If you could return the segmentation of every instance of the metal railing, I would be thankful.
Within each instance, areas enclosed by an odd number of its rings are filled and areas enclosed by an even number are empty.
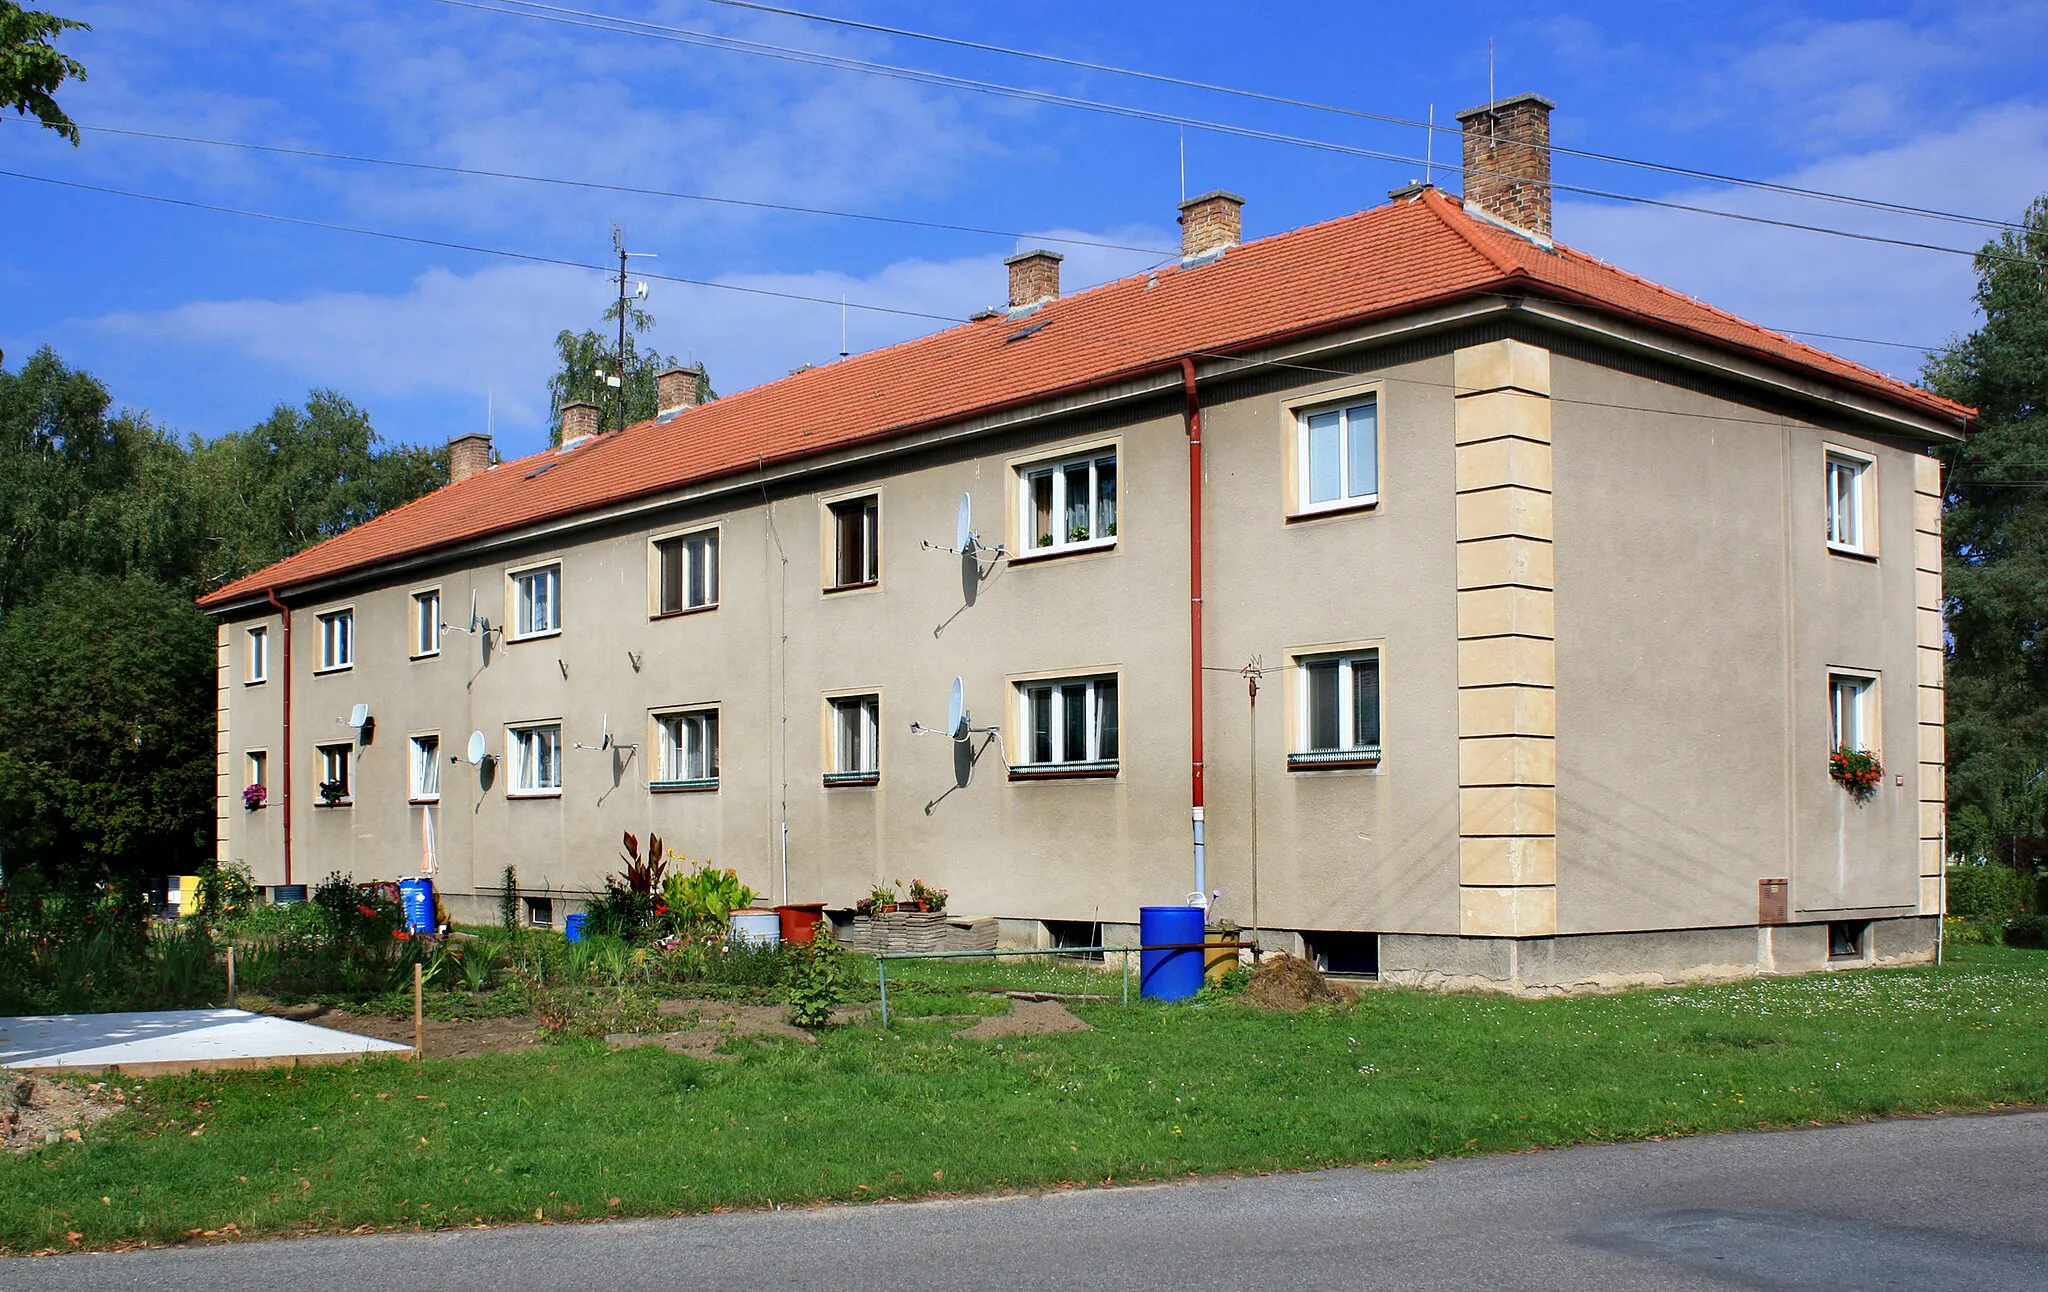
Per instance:
[[[1131,998],[1131,954],[1149,951],[1192,951],[1196,952],[1257,950],[1255,943],[1234,940],[1186,944],[1024,948],[922,952],[874,952],[877,964],[881,1027],[887,1029],[890,1020],[887,983],[887,963],[892,960],[970,959],[1031,956],[1046,957],[1117,954],[1121,956],[1122,1004],[1129,1006]]]

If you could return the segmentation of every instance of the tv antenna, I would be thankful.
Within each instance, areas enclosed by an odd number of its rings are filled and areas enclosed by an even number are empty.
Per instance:
[[[926,540],[921,542],[921,550],[933,550],[974,559],[978,570],[992,569],[995,562],[1008,556],[1006,547],[1000,544],[992,548],[985,547],[973,528],[971,493],[963,493],[956,515],[956,527],[953,546],[945,546]],[[982,553],[987,553],[988,567],[982,567]]]
[[[607,386],[618,390],[617,407],[617,429],[622,430],[626,427],[627,404],[624,380],[628,371],[627,332],[629,309],[629,258],[656,258],[656,253],[630,252],[627,248],[622,227],[613,224],[612,239],[619,266],[616,280],[618,288],[618,345],[616,374],[607,376],[600,367],[595,374],[604,379]],[[643,280],[630,290],[630,301],[634,303],[647,299],[648,291],[647,285]]]

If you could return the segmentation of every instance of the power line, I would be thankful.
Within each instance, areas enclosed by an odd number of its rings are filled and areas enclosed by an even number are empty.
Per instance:
[[[916,30],[745,0],[704,0],[724,6],[1076,68],[1393,125],[1462,136],[1462,128],[1266,92]],[[1719,173],[1551,144],[1547,147],[1552,153],[1712,182],[1902,214],[2000,229],[2023,230],[2026,226],[2018,223]],[[603,16],[528,0],[502,0],[523,7],[589,16]]]
[[[1,169],[2,177],[211,212],[475,254],[610,273],[608,266],[504,249],[237,208]],[[807,295],[647,272],[640,276],[660,281],[759,296],[860,309],[865,311],[952,323],[965,321],[953,316]]]
[[[94,133],[452,175],[570,187],[595,191],[725,205],[787,213],[826,216],[932,230],[1011,239],[1029,239],[1066,245],[1158,255],[1178,255],[1173,251],[1104,241],[1036,234],[899,217],[554,177],[325,151],[314,149],[144,131],[127,128],[80,124],[78,129]],[[0,117],[0,123],[18,119]]]
[[[654,39],[872,75],[943,88],[963,90],[1274,143],[1278,143],[1415,167],[1426,163],[1414,157],[1301,136],[957,76],[634,20],[563,9],[554,11],[518,9],[472,0],[435,0],[444,5],[615,34]],[[1547,187],[1555,191],[1873,243],[1974,258],[1980,255],[2038,266],[2037,260],[1987,248],[1980,251],[1778,219],[1551,181]],[[505,3],[532,3],[528,0],[501,0]],[[1467,169],[1466,175],[1491,174]]]

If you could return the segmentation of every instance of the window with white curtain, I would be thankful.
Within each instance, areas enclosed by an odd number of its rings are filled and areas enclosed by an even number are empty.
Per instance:
[[[830,702],[833,750],[831,767],[827,775],[827,783],[873,783],[879,775],[879,697],[874,694],[833,698]]]
[[[414,637],[413,654],[417,657],[437,655],[441,649],[442,624],[440,592],[437,588],[414,593],[412,600]]]
[[[660,733],[661,749],[660,778],[656,785],[671,788],[715,788],[718,780],[718,747],[719,715],[715,708],[658,715],[656,721]]]
[[[1019,552],[1028,553],[1113,545],[1118,533],[1118,476],[1116,451],[1112,448],[1062,460],[1027,465],[1019,469]]]
[[[1297,413],[1297,509],[1300,513],[1375,504],[1379,494],[1379,422],[1376,398],[1370,397],[1334,406],[1304,410]]]
[[[654,544],[658,564],[657,613],[665,615],[716,606],[719,598],[719,532],[713,529],[692,534],[658,540]]]
[[[438,734],[420,734],[409,738],[410,781],[410,797],[415,801],[425,802],[439,800],[440,746]]]
[[[1112,675],[1024,682],[1017,685],[1020,740],[1011,746],[1018,770],[1024,774],[1113,774],[1118,770],[1120,743],[1117,678]]]
[[[269,635],[267,627],[255,627],[247,630],[246,641],[247,667],[246,680],[253,684],[268,681],[268,647]]]
[[[562,790],[561,728],[556,724],[512,728],[509,732],[509,768],[508,793],[514,795],[558,795]]]
[[[518,638],[558,632],[561,627],[561,566],[556,564],[515,573],[512,577],[515,585],[515,616],[513,637]]]
[[[1381,696],[1379,651],[1363,651],[1302,656],[1296,660],[1297,680],[1296,749],[1290,751],[1290,766],[1374,763],[1381,755]]]
[[[1876,720],[1873,711],[1874,679],[1866,676],[1830,674],[1831,735],[1833,748],[1869,752],[1874,749]]]
[[[329,671],[350,668],[353,663],[353,617],[352,608],[322,614],[318,618],[321,639],[320,654],[320,671]]]

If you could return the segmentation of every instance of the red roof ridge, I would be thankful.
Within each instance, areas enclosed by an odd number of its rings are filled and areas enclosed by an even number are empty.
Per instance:
[[[1502,254],[1490,244],[1490,238],[1477,237],[1479,222],[1463,210],[1462,202],[1454,203],[1448,195],[1431,187],[1421,194],[1423,202],[1441,221],[1505,276],[1526,275],[1526,268]]]

